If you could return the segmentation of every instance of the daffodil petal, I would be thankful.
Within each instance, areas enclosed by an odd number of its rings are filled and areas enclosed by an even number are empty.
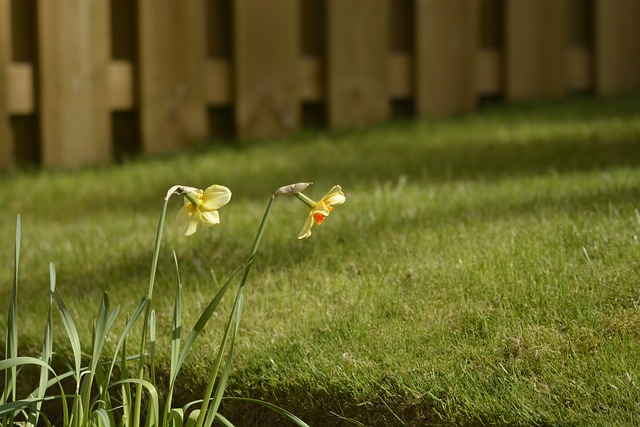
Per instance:
[[[343,204],[346,200],[344,194],[340,193],[338,194],[334,194],[327,198],[325,201],[328,205],[336,205]]]
[[[317,214],[321,214],[324,216],[328,216],[330,212],[329,205],[323,202],[318,202],[311,211],[311,216],[313,216]]]
[[[218,224],[220,223],[219,214],[217,210],[212,210],[214,211],[205,211],[201,213],[201,218],[202,222],[209,225],[213,225]]]
[[[312,234],[311,229],[314,223],[312,215],[309,215],[305,224],[303,228],[299,234],[298,239],[308,238]]]
[[[336,205],[344,203],[346,199],[339,185],[335,185],[322,199],[322,201],[330,205]]]
[[[195,207],[191,203],[187,201],[183,207],[181,208],[176,217],[176,223],[180,225],[184,225],[189,221],[190,221],[193,214],[195,210]]]
[[[190,236],[194,234],[196,232],[199,221],[197,220],[191,219],[184,224],[184,235],[186,236]]]
[[[212,185],[205,190],[203,196],[203,202],[201,206],[201,209],[208,211],[216,210],[227,204],[230,200],[232,194],[230,190],[226,187],[218,185]]]

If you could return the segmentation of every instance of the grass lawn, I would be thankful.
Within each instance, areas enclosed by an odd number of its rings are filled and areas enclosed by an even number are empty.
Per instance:
[[[80,325],[85,344],[89,342],[93,317],[103,290],[126,312],[146,293],[154,237],[163,197],[170,185],[183,184],[203,188],[214,183],[227,185],[234,193],[231,203],[220,210],[221,224],[184,238],[172,220],[181,203],[171,203],[156,285],[155,304],[161,325],[162,351],[167,354],[175,281],[171,250],[177,252],[184,289],[185,323],[189,328],[217,289],[216,280],[221,281],[245,261],[269,197],[278,186],[301,181],[315,181],[305,194],[318,199],[336,183],[343,186],[347,199],[307,240],[296,239],[309,210],[294,198],[277,198],[245,294],[245,306],[228,393],[265,399],[288,409],[312,425],[459,425],[640,425],[640,96],[613,100],[579,99],[561,103],[489,107],[475,115],[438,121],[402,122],[342,133],[310,132],[285,139],[253,144],[219,145],[173,157],[129,161],[117,166],[79,171],[17,172],[3,176],[0,185],[0,325],[3,341],[11,287],[15,216],[21,214],[23,231],[19,297],[19,328],[23,354],[35,354],[39,349],[46,313],[49,261],[56,265],[58,285],[74,313],[87,321]],[[225,318],[224,309],[191,354],[178,391],[185,400],[194,400],[203,389]],[[223,404],[222,413],[239,425],[276,425],[282,421],[254,407]],[[54,318],[54,350],[69,350],[60,319]]]

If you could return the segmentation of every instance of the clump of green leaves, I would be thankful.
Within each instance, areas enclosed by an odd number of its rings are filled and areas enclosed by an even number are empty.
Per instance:
[[[242,400],[262,405],[275,411],[299,426],[308,426],[302,420],[278,406],[256,399],[223,396],[229,379],[234,346],[243,310],[243,291],[263,234],[271,207],[279,194],[295,195],[293,190],[277,192],[271,197],[246,263],[234,271],[205,308],[183,343],[182,338],[182,289],[177,258],[173,253],[176,270],[176,292],[172,318],[170,364],[168,391],[163,396],[156,383],[156,314],[153,307],[153,290],[168,202],[171,194],[183,194],[187,200],[179,216],[185,225],[186,235],[194,234],[198,220],[209,225],[217,223],[217,211],[213,220],[212,211],[227,203],[231,193],[224,187],[217,186],[218,196],[189,187],[176,186],[170,190],[164,202],[157,232],[147,295],[140,300],[132,313],[127,318],[112,355],[105,354],[105,342],[112,332],[120,311],[119,305],[112,309],[107,292],[101,296],[97,315],[92,324],[92,339],[87,361],[83,359],[83,351],[75,321],[60,292],[56,287],[56,274],[54,266],[50,263],[50,286],[48,310],[41,353],[36,356],[18,356],[18,321],[17,312],[21,230],[20,216],[16,222],[15,255],[13,287],[7,321],[5,359],[0,362],[0,370],[5,373],[4,388],[0,398],[0,425],[13,425],[19,422],[29,426],[43,424],[50,425],[54,414],[43,411],[43,403],[55,400],[62,413],[54,415],[66,426],[183,426],[209,426],[217,421],[228,427],[234,425],[219,412],[222,399]],[[178,375],[194,343],[240,272],[242,274],[215,358],[204,394],[201,399],[192,401],[181,407],[173,407],[173,395]],[[52,331],[52,313],[57,307],[72,349],[71,358],[53,352]],[[20,373],[33,365],[40,371],[38,385],[24,397],[18,391]],[[127,351],[132,330],[142,318],[142,333],[139,338],[139,353],[130,355]],[[66,370],[58,373],[53,365],[53,358],[59,358]]]

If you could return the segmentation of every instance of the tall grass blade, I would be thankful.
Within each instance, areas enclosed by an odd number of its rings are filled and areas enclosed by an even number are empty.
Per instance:
[[[106,336],[110,331],[115,323],[119,314],[120,309],[119,305],[114,308],[114,309],[109,315],[107,320],[106,327],[104,331],[104,335],[106,338]]]
[[[64,326],[71,345],[74,361],[74,367],[75,389],[71,413],[72,420],[78,420],[82,411],[82,399],[81,395],[82,377],[82,354],[80,338],[72,316],[67,306],[61,293],[56,288],[55,297],[62,320]],[[63,403],[66,405],[66,401]]]
[[[235,326],[232,331],[230,339],[229,349],[226,361],[225,367],[219,380],[213,398],[212,405],[208,412],[204,426],[208,427],[213,424],[225,391],[230,373],[231,365],[233,357],[233,352],[235,340],[239,327],[242,313],[243,303],[243,291],[242,287],[238,290],[238,294],[235,306],[230,319],[230,324],[232,324],[235,319]]]
[[[97,426],[114,426],[116,425],[112,423],[110,418],[108,414],[104,409],[100,408],[93,412],[92,417],[92,425]]]
[[[174,378],[177,370],[179,357],[180,357],[181,330],[182,304],[181,294],[182,288],[178,263],[176,255],[174,250],[173,255],[176,268],[176,294],[174,306],[174,312],[172,330],[171,355],[171,371],[170,369],[171,378]]]
[[[177,364],[177,368],[172,381],[175,381],[177,374],[184,362],[193,344],[213,313],[235,277],[244,267],[244,266],[235,270],[201,314],[186,340]]]
[[[44,423],[44,426],[47,427],[52,427],[52,425],[49,419],[46,415],[45,413],[41,413],[41,424]]]
[[[75,377],[76,381],[76,393],[78,392],[80,383],[81,361],[82,356],[80,339],[72,316],[68,309],[60,292],[56,288],[55,293],[55,297],[61,317],[64,326],[73,352]]]
[[[117,314],[117,309],[113,312],[109,314],[109,300],[108,295],[105,291],[101,299],[98,315],[94,322],[94,327],[92,345],[92,350],[89,371],[84,378],[80,391],[80,398],[83,410],[81,413],[83,424],[89,422],[89,411],[91,399],[91,392],[95,376],[100,363],[100,357],[108,330],[115,320],[113,314]],[[106,387],[100,387],[102,393]]]
[[[159,419],[159,400],[156,387],[150,382],[136,378],[129,378],[120,380],[110,385],[110,387],[116,387],[125,384],[135,384],[147,390],[149,397],[149,401],[148,416],[146,421],[148,426],[154,426],[158,425]],[[138,418],[137,422],[141,421]]]
[[[100,363],[97,367],[95,373],[95,385],[97,388],[101,398],[92,398],[92,408],[97,408],[92,411],[92,417],[95,417],[95,412],[101,409],[106,408],[110,410],[107,412],[111,425],[115,425],[114,411],[110,409],[113,408],[111,395],[103,390],[108,389],[109,384],[104,369],[105,363]]]
[[[41,367],[45,367],[51,369],[49,364],[43,361],[39,358],[27,356],[17,356],[17,357],[6,359],[0,361],[0,371],[13,369],[11,368],[15,367],[19,367],[29,365],[35,365]]]
[[[137,375],[139,379],[143,379],[145,360],[145,352],[149,318],[156,274],[158,260],[167,208],[168,206],[169,198],[165,198],[162,208],[157,230],[156,235],[148,288],[147,297],[149,302],[145,309],[145,314],[140,344],[138,367]],[[133,426],[138,427],[141,413],[141,385],[136,383],[136,391],[133,418]]]
[[[5,358],[13,358],[17,357],[18,340],[17,297],[21,236],[21,219],[19,214],[16,219],[15,249],[14,258],[14,275],[11,298],[7,318],[7,327],[5,339]],[[17,371],[15,366],[5,373],[4,390],[0,397],[0,404],[16,399],[16,381]],[[9,419],[9,424],[13,423],[13,419]]]
[[[214,401],[215,410],[207,413],[207,409],[218,373],[231,327],[233,322],[234,316],[238,316],[235,331],[232,340],[232,346],[236,335],[241,313],[242,299],[242,291],[246,283],[256,254],[264,232],[270,211],[276,199],[275,193],[270,199],[264,213],[249,256],[247,262],[244,267],[244,271],[233,308],[220,346],[218,350],[214,364],[203,400],[200,416],[198,418],[198,427],[202,426],[204,421],[203,418],[206,413],[208,426],[212,423],[225,388],[228,377],[222,376],[216,392],[216,396],[220,393],[218,401]],[[231,362],[232,350],[230,350],[230,354],[227,360],[227,366],[225,370],[229,367]]]
[[[0,405],[0,417],[7,417],[1,425],[14,425],[14,417],[15,413],[21,411],[26,408],[31,408],[27,415],[28,423],[33,420],[32,414],[35,409],[34,407],[39,401],[52,399],[55,397],[30,397],[27,399],[20,400],[18,405],[15,399],[10,402],[6,402]],[[11,358],[0,361],[0,371],[8,371],[17,370],[16,368],[30,365],[34,365],[48,370],[55,375],[50,365],[40,358],[21,356]],[[12,424],[6,424],[5,421],[10,421]],[[44,389],[46,390],[47,386],[45,383]],[[42,388],[39,386],[37,392]]]
[[[113,371],[116,364],[120,360],[121,374],[121,379],[125,379],[129,377],[128,370],[128,360],[126,354],[126,339],[138,319],[147,306],[150,301],[146,298],[142,298],[139,302],[131,317],[127,321],[124,329],[116,346],[112,360],[106,376],[106,383],[110,384]],[[131,421],[131,392],[129,388],[129,383],[122,383],[123,417],[121,425],[128,426]],[[106,395],[108,388],[104,388],[103,391],[102,399],[107,399]]]
[[[237,311],[238,305],[242,291],[242,286],[238,290],[222,339],[214,360],[205,392],[203,397],[197,426],[200,427],[205,425],[205,417],[208,417],[209,406],[212,402],[212,395],[214,391],[214,386],[216,382],[222,361],[229,338],[235,316]]]
[[[52,358],[52,326],[51,322],[53,301],[53,296],[55,292],[56,276],[55,269],[53,263],[50,263],[50,291],[49,295],[47,319],[45,326],[41,359],[50,366]],[[35,394],[36,398],[44,397],[47,389],[48,375],[48,367],[41,367],[40,374],[39,386]],[[37,425],[40,412],[42,406],[41,402],[36,402],[29,416],[28,425]]]
[[[130,421],[131,403],[131,390],[129,384],[121,384],[122,411],[121,426],[128,426]],[[128,362],[126,354],[126,346],[127,342],[126,338],[128,334],[125,326],[125,330],[120,339],[114,355],[114,363],[119,351],[118,348],[122,347],[119,365],[120,367],[121,379],[129,379]],[[129,316],[127,314],[126,321],[126,325],[128,326],[133,324]],[[141,301],[139,313],[142,311],[142,307],[146,299],[142,299]],[[109,379],[114,366],[112,362],[108,375]]]
[[[118,354],[122,354],[121,363],[126,366],[126,355],[124,351],[125,342],[127,337],[138,319],[147,306],[150,301],[146,298],[142,298],[139,302],[130,318],[126,324],[125,328],[122,333],[114,351],[114,356],[107,376],[108,380],[110,380],[114,367],[117,362],[118,358]]]
[[[234,397],[225,397],[224,400],[230,400],[243,401],[252,403],[260,405],[266,407],[283,416],[287,418],[291,421],[297,425],[301,427],[310,427],[305,422],[290,412],[278,406],[271,403],[260,400],[250,398]]]
[[[171,426],[172,427],[181,427],[183,426],[184,414],[183,410],[179,408],[175,408],[177,409],[171,409],[168,422],[166,424]]]
[[[9,415],[13,420],[13,416],[17,414],[26,408],[32,407],[35,404],[40,402],[53,400],[59,397],[55,396],[46,396],[48,397],[34,398],[28,398],[14,401],[6,403],[0,405],[0,417],[4,417]],[[15,424],[19,425],[22,423],[17,423]]]
[[[235,427],[233,423],[230,422],[227,418],[222,415],[218,413],[216,413],[215,418],[218,421],[222,424],[227,427]]]
[[[53,386],[58,385],[60,392],[59,400],[62,408],[62,425],[66,426],[70,425],[69,420],[69,416],[67,398],[64,388],[62,384],[62,381],[68,378],[75,376],[75,372],[71,369],[70,370],[56,377],[49,380],[46,386],[47,390]],[[70,365],[65,361],[66,365],[70,367]]]
[[[195,427],[199,418],[200,412],[201,411],[197,409],[191,412],[190,412],[188,417],[186,426],[189,427]]]
[[[165,403],[165,407],[162,416],[162,425],[167,426],[173,419],[176,415],[171,410],[172,401],[174,386],[174,378],[176,378],[179,369],[178,365],[178,361],[180,357],[181,329],[182,303],[181,294],[182,288],[177,257],[174,250],[173,255],[176,271],[176,295],[174,305],[174,311],[172,327],[170,369],[170,384]]]
[[[150,379],[155,387],[155,364],[156,342],[156,315],[155,310],[152,309],[150,317]]]
[[[106,337],[113,326],[121,308],[118,306],[109,313],[109,301],[108,294],[105,292],[102,297],[98,317],[96,320],[96,330],[92,347],[91,371],[95,371],[100,362],[100,358],[105,343]]]

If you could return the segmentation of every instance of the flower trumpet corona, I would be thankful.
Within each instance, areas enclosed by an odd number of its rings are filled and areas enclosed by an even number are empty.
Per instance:
[[[213,185],[204,190],[191,187],[179,186],[173,187],[168,194],[168,198],[172,193],[184,195],[184,204],[182,208],[178,213],[176,217],[176,223],[183,227],[185,237],[195,233],[199,224],[210,225],[218,224],[220,221],[218,210],[230,201],[232,193],[228,188],[220,185]]]
[[[300,239],[307,238],[312,234],[311,230],[314,224],[321,224],[334,208],[333,205],[338,205],[344,203],[346,199],[340,186],[336,185],[325,195],[317,202],[311,199],[301,192],[295,192],[293,195],[299,199],[309,207],[310,211],[305,224],[298,237]]]

